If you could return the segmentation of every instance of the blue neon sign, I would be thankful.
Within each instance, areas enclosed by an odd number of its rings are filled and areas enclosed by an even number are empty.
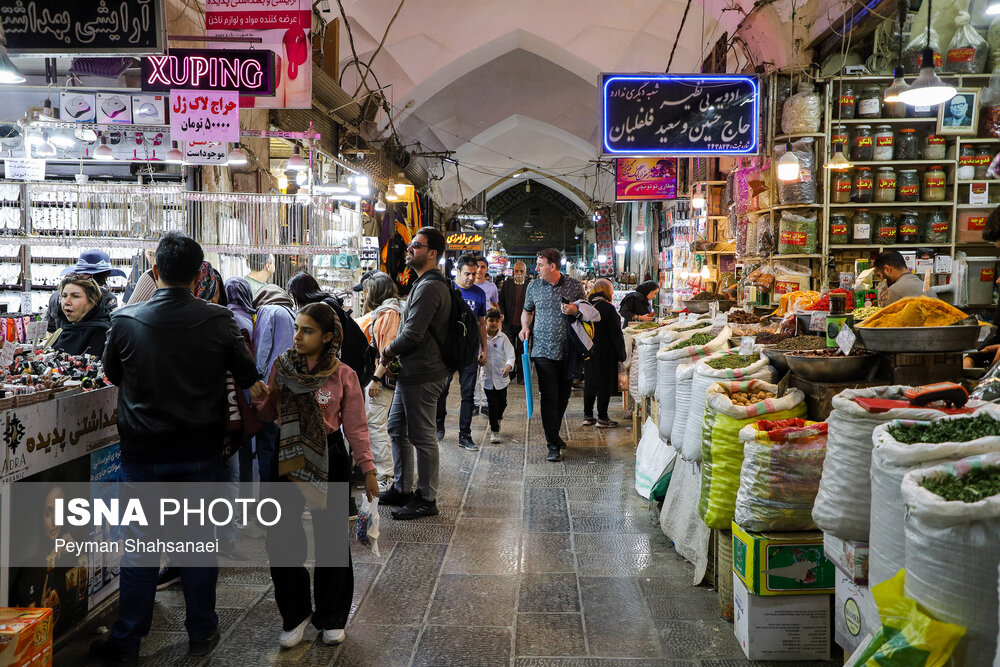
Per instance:
[[[602,149],[606,154],[637,156],[650,155],[695,156],[756,154],[759,149],[759,126],[760,90],[757,77],[740,75],[672,74],[603,74],[602,79]]]

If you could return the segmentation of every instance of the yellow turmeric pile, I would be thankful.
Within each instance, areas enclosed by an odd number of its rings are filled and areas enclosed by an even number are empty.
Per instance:
[[[803,291],[799,290],[781,295],[778,308],[771,315],[783,316],[789,312],[793,311],[797,305],[804,309],[808,308],[818,301],[821,296],[819,292],[809,290]]]
[[[968,317],[965,313],[939,299],[920,296],[918,297],[906,297],[885,307],[881,311],[865,320],[863,324],[857,325],[866,328],[928,327],[948,326]]]

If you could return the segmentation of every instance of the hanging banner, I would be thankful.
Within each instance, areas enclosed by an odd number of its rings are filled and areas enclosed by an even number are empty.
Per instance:
[[[274,53],[264,50],[239,50],[229,49],[224,53],[207,49],[172,49],[169,55],[144,57],[141,61],[141,87],[144,92],[166,92],[176,88],[207,91],[237,91],[244,96],[273,94],[275,88]]]
[[[234,92],[207,92],[187,90],[171,90],[170,107],[171,136],[174,140],[197,141],[239,142],[239,94]]]
[[[0,22],[6,37],[7,50],[13,55],[52,56],[78,55],[83,56],[116,56],[164,53],[166,49],[166,22],[164,12],[165,0],[114,0],[114,2],[69,0],[0,0]]]
[[[312,47],[310,38],[313,0],[205,0],[205,17],[207,34],[213,36],[261,38],[261,43],[253,45],[255,49],[273,51],[277,65],[273,95],[240,98],[243,108],[312,108]],[[229,50],[228,45],[216,44],[212,48]]]
[[[676,156],[743,155],[758,153],[759,144],[759,82],[756,76],[687,74],[678,75],[626,74],[602,74],[602,149],[607,154]]]
[[[213,165],[225,165],[228,159],[229,148],[227,142],[203,141],[189,141],[184,143],[184,162],[188,164]]]
[[[677,192],[677,158],[616,158],[616,201],[667,200],[675,199]]]

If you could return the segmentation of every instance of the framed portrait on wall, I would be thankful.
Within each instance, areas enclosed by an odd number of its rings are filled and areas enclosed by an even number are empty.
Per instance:
[[[962,89],[958,91],[954,97],[939,106],[937,121],[937,133],[947,135],[975,135],[978,127],[979,97],[979,90]]]

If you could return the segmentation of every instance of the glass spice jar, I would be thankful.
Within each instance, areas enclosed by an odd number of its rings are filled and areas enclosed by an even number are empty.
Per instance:
[[[850,159],[856,161],[869,161],[873,160],[874,144],[873,136],[870,125],[858,125],[855,129],[855,133],[851,148],[851,152]]]
[[[927,218],[925,225],[924,242],[936,244],[946,244],[950,243],[950,226],[949,217],[943,212],[937,210],[930,213]]]
[[[853,184],[851,194],[851,201],[855,203],[871,203],[873,199],[874,187],[872,172],[870,167],[861,166],[855,168]]]
[[[900,160],[915,160],[920,159],[920,152],[915,128],[901,128],[895,142],[895,159]]]
[[[977,149],[976,154],[974,177],[976,179],[986,179],[988,170],[993,158],[992,150],[986,146],[982,146]]]
[[[930,160],[942,160],[946,159],[947,147],[945,137],[941,135],[931,133],[925,136],[924,145],[923,159]]]
[[[853,119],[855,116],[855,96],[853,82],[844,81],[840,85],[840,94],[838,100],[838,110],[839,114],[838,118],[843,119]]]
[[[902,102],[893,102],[883,101],[883,117],[896,119],[905,118],[907,113],[907,105]]]
[[[874,136],[874,144],[873,159],[877,161],[888,161],[893,159],[893,132],[891,126],[887,125],[881,125],[876,127],[876,132]]]
[[[920,243],[920,227],[919,218],[916,211],[908,209],[901,211],[898,222],[898,226],[897,239],[899,243],[910,244]]]
[[[890,213],[880,213],[877,218],[875,235],[879,244],[895,244],[897,241],[897,219]]]
[[[840,213],[830,214],[829,220],[830,230],[830,244],[835,245],[844,245],[848,243],[849,239],[849,227],[847,219],[845,215]]]
[[[944,201],[946,197],[945,177],[945,172],[941,166],[931,166],[924,172],[923,179],[922,201],[937,202]]]
[[[835,125],[831,127],[831,138],[832,154],[840,151],[844,152],[845,158],[848,154],[849,136],[847,128],[843,125]]]
[[[976,152],[974,146],[967,144],[963,144],[960,148],[959,152],[958,167],[956,173],[957,180],[972,180],[975,176],[975,172]]]
[[[904,169],[897,172],[896,200],[900,202],[916,202],[920,200],[920,184],[916,169]]]
[[[861,208],[856,210],[852,222],[852,243],[856,245],[866,245],[872,243],[872,235],[874,223],[874,219],[869,209]]]
[[[888,166],[879,168],[875,178],[875,184],[874,201],[880,203],[890,203],[895,201],[897,182],[895,171],[892,167]]]
[[[852,180],[849,171],[837,171],[833,173],[831,180],[831,203],[840,204],[845,204],[851,202],[851,196]]]
[[[881,111],[882,95],[881,88],[876,84],[869,84],[864,87],[857,99],[857,104],[856,117],[860,118],[871,119],[881,118]]]

